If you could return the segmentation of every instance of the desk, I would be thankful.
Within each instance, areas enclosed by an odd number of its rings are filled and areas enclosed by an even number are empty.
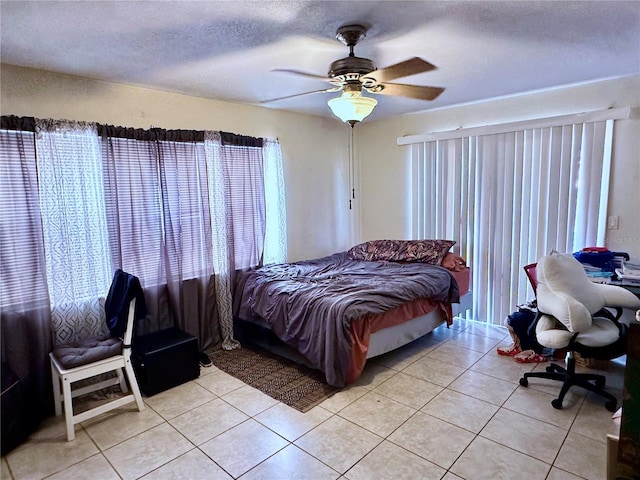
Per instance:
[[[627,340],[628,341],[627,356],[625,371],[623,403],[619,434],[607,436],[607,480],[615,480],[638,479],[636,475],[640,468],[640,325],[632,324],[629,329]]]

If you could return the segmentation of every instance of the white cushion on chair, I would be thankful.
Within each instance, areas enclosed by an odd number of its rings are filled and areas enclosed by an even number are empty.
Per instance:
[[[571,331],[580,331],[590,328],[592,314],[600,310],[605,303],[603,294],[587,276],[581,264],[571,254],[561,254],[557,253],[540,258],[537,266],[538,288],[537,300],[539,310],[554,316]]]
[[[605,305],[632,309],[636,309],[640,308],[640,300],[637,296],[626,289],[616,285],[596,284],[596,286],[602,293],[604,297]]]
[[[587,347],[602,347],[610,345],[616,342],[620,336],[620,332],[617,326],[608,319],[599,317],[593,317],[592,322],[592,326],[588,331],[580,333],[576,339],[578,343]]]
[[[537,293],[538,309],[542,312],[552,315],[562,323],[571,332],[583,332],[591,328],[592,316],[604,307],[609,306],[628,308],[636,308],[640,307],[640,301],[630,292],[621,287],[594,283],[587,276],[582,265],[570,254],[560,254],[556,253],[540,258],[536,269],[538,282]]]
[[[549,348],[560,349],[567,347],[575,334],[565,329],[562,324],[554,318],[547,315],[541,315],[536,326],[536,339],[542,345]],[[576,338],[576,342],[587,347],[604,347],[613,344],[618,340],[620,333],[617,326],[612,322],[606,318],[594,317],[591,328],[578,334]]]
[[[565,329],[563,325],[554,318],[547,315],[541,315],[536,325],[536,340],[545,347],[555,349],[560,349],[568,346],[571,340],[575,334]]]

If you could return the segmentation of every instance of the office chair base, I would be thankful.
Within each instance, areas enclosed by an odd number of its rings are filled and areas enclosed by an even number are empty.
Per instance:
[[[558,398],[554,399],[551,403],[554,408],[561,409],[564,397],[571,387],[575,385],[584,388],[601,396],[607,399],[605,406],[610,412],[615,412],[617,408],[617,399],[612,395],[604,390],[606,378],[603,375],[575,372],[575,360],[572,355],[566,359],[567,365],[567,369],[555,364],[549,365],[544,372],[526,372],[519,382],[521,386],[527,387],[529,383],[529,378],[544,378],[563,382]]]

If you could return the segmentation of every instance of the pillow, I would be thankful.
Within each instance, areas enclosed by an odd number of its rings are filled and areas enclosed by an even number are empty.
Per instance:
[[[448,269],[448,270],[457,272],[462,271],[466,269],[466,261],[462,257],[451,252],[447,252],[444,258],[441,263],[441,266]]]
[[[348,257],[355,260],[376,261],[415,262],[426,263],[436,265],[440,265],[447,252],[457,242],[449,240],[376,240],[359,244],[351,248],[348,252]]]

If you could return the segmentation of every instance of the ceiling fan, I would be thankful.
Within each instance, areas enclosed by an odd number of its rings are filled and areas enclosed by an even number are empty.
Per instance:
[[[434,65],[418,57],[414,57],[402,62],[378,70],[372,60],[355,56],[354,47],[367,34],[367,29],[360,25],[347,25],[337,29],[336,38],[349,48],[349,56],[335,61],[331,64],[327,76],[322,76],[291,69],[277,69],[273,70],[317,79],[329,82],[332,87],[267,100],[259,103],[267,103],[315,93],[342,92],[341,96],[329,100],[328,104],[335,115],[352,126],[362,120],[372,112],[378,102],[374,98],[362,95],[364,93],[398,96],[424,100],[433,100],[443,92],[445,88],[392,83],[388,81],[436,69]]]

